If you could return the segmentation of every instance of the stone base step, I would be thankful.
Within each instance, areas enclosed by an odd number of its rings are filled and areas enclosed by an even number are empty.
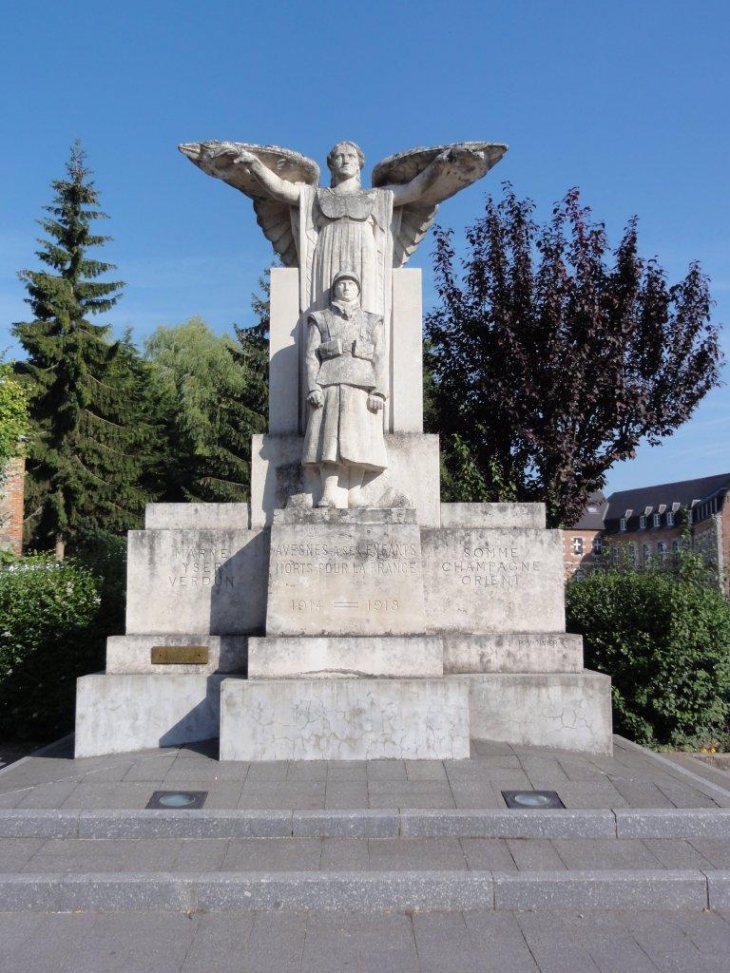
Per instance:
[[[91,912],[154,911],[167,912],[276,910],[284,912],[354,910],[363,913],[481,910],[511,911],[516,910],[685,910],[728,909],[730,905],[730,871],[631,871],[551,871],[510,873],[487,871],[315,872],[146,873],[20,874],[0,876],[0,897],[4,912]]]
[[[0,838],[136,839],[159,838],[198,839],[273,838],[406,838],[581,839],[659,839],[678,840],[705,839],[730,841],[730,809],[692,809],[490,810],[260,810],[80,810],[12,809],[0,810]]]

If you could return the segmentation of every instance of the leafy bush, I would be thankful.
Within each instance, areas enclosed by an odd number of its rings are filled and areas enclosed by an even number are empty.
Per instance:
[[[104,668],[105,635],[119,630],[123,606],[118,583],[120,553],[110,544],[106,556],[92,548],[85,555],[90,562],[97,561],[100,571],[69,560],[59,564],[47,556],[39,555],[25,557],[0,570],[0,733],[4,738],[42,740],[55,738],[73,728],[76,677]]]
[[[638,742],[654,744],[697,745],[726,736],[730,714],[730,605],[723,597],[712,574],[705,571],[698,556],[685,552],[676,571],[659,568],[640,572],[617,569],[596,573],[567,585],[566,600],[568,631],[584,635],[585,665],[612,676],[614,713],[617,730]]]

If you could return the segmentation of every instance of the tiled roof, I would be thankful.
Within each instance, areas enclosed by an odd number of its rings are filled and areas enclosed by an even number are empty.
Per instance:
[[[603,528],[605,515],[608,508],[608,501],[602,493],[598,492],[590,495],[587,504],[582,516],[576,523],[572,524],[570,529],[583,530],[600,530]]]
[[[631,510],[634,516],[645,515],[647,510],[660,513],[659,506],[664,505],[667,510],[672,510],[673,504],[679,504],[685,508],[690,508],[693,501],[701,501],[730,489],[730,472],[712,476],[615,492],[609,496],[605,521],[616,520],[626,515],[626,510]]]

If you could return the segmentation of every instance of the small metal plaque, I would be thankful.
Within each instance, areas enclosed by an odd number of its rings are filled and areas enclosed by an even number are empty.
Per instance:
[[[201,809],[209,792],[204,791],[154,791],[145,809],[176,810]]]
[[[538,810],[559,809],[565,807],[556,791],[501,791],[508,808]]]
[[[209,651],[207,646],[197,645],[161,645],[151,647],[151,663],[158,665],[172,665],[176,664],[199,665],[207,664],[209,660]]]

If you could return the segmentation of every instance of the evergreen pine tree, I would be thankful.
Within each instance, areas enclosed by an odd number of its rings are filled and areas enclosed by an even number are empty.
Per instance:
[[[135,524],[146,498],[143,481],[146,446],[150,446],[150,431],[141,414],[145,376],[129,339],[115,343],[110,340],[111,325],[93,325],[88,317],[109,311],[120,299],[123,282],[99,280],[115,266],[89,256],[90,249],[102,246],[111,238],[93,233],[91,223],[106,216],[97,208],[99,196],[85,164],[85,154],[77,141],[72,148],[64,179],[53,180],[54,200],[45,210],[49,215],[38,222],[47,235],[37,253],[44,269],[20,271],[35,320],[15,324],[13,330],[29,357],[17,366],[29,385],[32,432],[28,453],[28,492],[34,541],[41,546],[55,544],[57,557],[62,558],[68,542],[77,542],[84,530],[121,531]]]

